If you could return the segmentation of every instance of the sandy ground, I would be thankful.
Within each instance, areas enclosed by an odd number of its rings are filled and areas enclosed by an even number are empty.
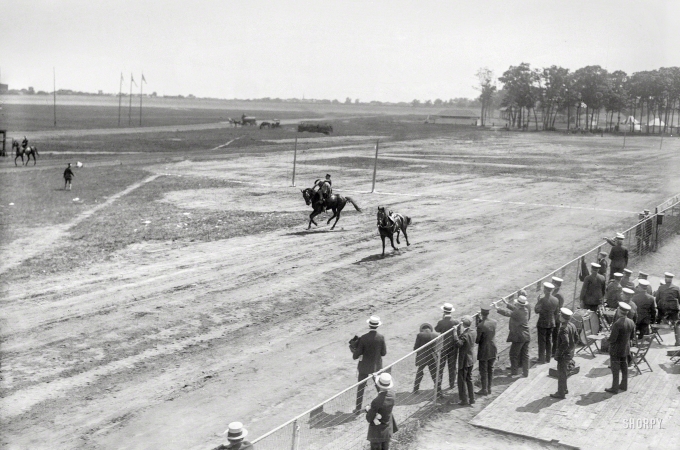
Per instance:
[[[634,220],[630,213],[656,204],[678,190],[677,170],[662,174],[635,155],[606,149],[586,165],[588,152],[573,145],[552,145],[549,137],[516,134],[502,147],[486,149],[486,158],[477,158],[458,142],[428,142],[390,143],[379,172],[378,193],[370,195],[370,170],[330,163],[328,151],[309,151],[300,157],[297,177],[306,185],[323,173],[332,171],[337,192],[352,196],[365,211],[360,214],[348,206],[333,233],[325,223],[307,233],[306,225],[208,243],[140,243],[117,253],[113,260],[58,276],[36,277],[28,284],[5,280],[2,302],[2,445],[8,449],[55,448],[205,449],[222,442],[221,433],[232,419],[246,422],[254,438],[353,383],[356,368],[347,351],[347,339],[365,329],[365,319],[373,313],[382,316],[388,350],[387,363],[410,351],[419,323],[438,318],[441,303],[451,301],[461,314],[475,309],[480,300],[494,299],[540,276],[598,242],[602,236]],[[298,211],[306,209],[298,189],[289,187],[290,155],[248,153],[229,160],[168,163],[151,167],[152,173],[164,176],[209,177],[239,181],[235,188],[170,192],[162,199],[185,208],[241,209],[261,211]],[[380,258],[380,242],[375,229],[375,210],[379,204],[414,218],[409,233],[411,245]],[[678,167],[677,141],[650,156]],[[510,152],[540,146],[531,163],[514,161]],[[333,158],[365,156],[365,150],[349,147],[331,152]],[[625,157],[624,177],[610,174]],[[445,169],[472,165],[472,172]],[[507,438],[498,437],[496,449],[507,445]],[[446,155],[461,151],[459,159]],[[58,239],[47,244],[61,246]]]

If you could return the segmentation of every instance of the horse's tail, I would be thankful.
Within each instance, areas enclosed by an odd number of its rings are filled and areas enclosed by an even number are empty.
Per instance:
[[[351,197],[348,196],[344,198],[352,204],[357,211],[362,212],[362,210],[360,206],[356,203],[355,202]]]
[[[405,217],[405,221],[407,226],[410,225],[411,225],[412,222],[410,217],[408,216],[403,216]]]
[[[36,146],[32,146],[33,152],[34,150],[35,155],[38,155],[38,150]]]

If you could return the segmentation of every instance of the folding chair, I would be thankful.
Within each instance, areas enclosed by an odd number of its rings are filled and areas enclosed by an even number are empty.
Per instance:
[[[654,339],[652,335],[646,335],[639,341],[636,348],[632,348],[630,353],[632,358],[632,362],[640,375],[642,373],[639,366],[643,361],[647,365],[649,369],[653,372],[651,366],[646,359],[646,355]]]
[[[593,344],[598,352],[599,350],[597,344],[598,340],[601,340],[602,338],[599,339],[595,338],[599,335],[593,335],[591,329],[589,320],[586,320],[588,316],[584,317],[580,315],[573,315],[572,318],[577,328],[581,342],[580,341],[581,346],[576,352],[577,354],[586,349],[588,349],[593,357],[595,357],[595,354],[592,348]]]
[[[668,330],[672,328],[669,325],[665,324],[650,324],[650,327],[652,331],[652,336],[656,339],[659,344],[662,344],[663,340],[664,339],[660,336],[659,331],[661,329]]]
[[[673,364],[680,364],[680,349],[677,350],[668,352],[668,356],[670,356],[670,359]]]

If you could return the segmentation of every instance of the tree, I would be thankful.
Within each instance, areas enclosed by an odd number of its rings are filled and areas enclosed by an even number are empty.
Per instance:
[[[417,99],[415,99],[411,101],[411,106],[416,107],[420,105],[420,101]]]
[[[352,99],[348,97],[347,97],[344,103],[346,104],[350,104],[352,103]]]
[[[506,93],[501,105],[507,108],[511,116],[511,120],[513,127],[516,123],[518,128],[523,128],[527,126],[524,120],[530,109],[534,108],[536,101],[536,90],[534,89],[537,82],[537,74],[530,67],[529,63],[522,63],[518,66],[512,66],[507,70],[503,74],[499,79],[504,85],[504,89]],[[526,116],[523,115],[523,109],[527,110]]]
[[[591,130],[595,112],[599,113],[604,104],[605,95],[609,88],[607,71],[598,65],[583,67],[574,72],[576,84],[581,96],[581,100],[586,106],[586,130]]]
[[[474,88],[480,91],[479,101],[481,102],[481,123],[484,127],[486,117],[490,116],[490,110],[493,102],[493,98],[497,89],[495,83],[493,71],[485,67],[478,69],[476,75],[479,81],[479,86]]]
[[[443,104],[443,100],[438,98],[434,101],[434,105],[437,106],[442,106]]]

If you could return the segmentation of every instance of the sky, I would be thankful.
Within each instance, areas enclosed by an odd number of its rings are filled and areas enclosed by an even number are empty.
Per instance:
[[[0,40],[0,82],[19,88],[51,91],[55,70],[57,89],[118,93],[123,72],[123,92],[129,91],[131,72],[138,84],[143,71],[146,81],[143,91],[169,95],[228,98],[313,98],[391,101],[431,100],[478,96],[475,72],[485,66],[499,76],[512,65],[528,62],[533,67],[561,66],[574,70],[587,65],[600,65],[611,71],[621,69],[628,73],[680,65],[680,0],[520,0],[391,0],[387,1],[281,0],[135,0],[96,1],[88,0],[3,0]]]

